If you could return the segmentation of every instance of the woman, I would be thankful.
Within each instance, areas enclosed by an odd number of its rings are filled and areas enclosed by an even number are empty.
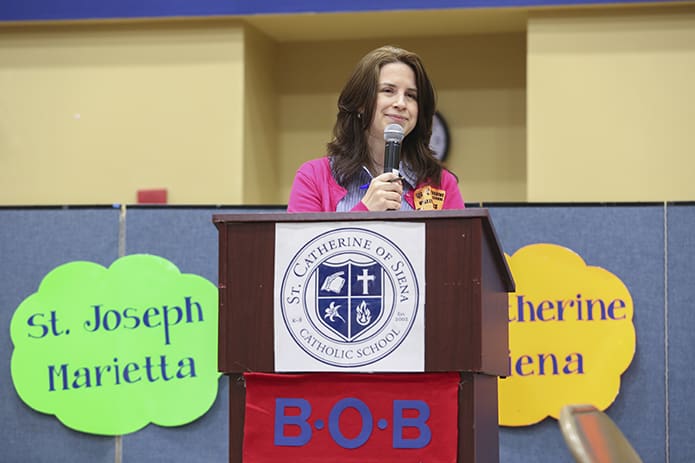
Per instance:
[[[362,58],[340,94],[337,119],[333,131],[334,139],[329,143],[327,156],[304,163],[297,171],[288,200],[288,212],[369,211],[457,209],[465,207],[455,176],[442,167],[429,147],[435,104],[434,90],[419,57],[413,53],[390,45],[372,51]],[[384,130],[390,123],[402,126],[405,137],[402,142],[399,173],[384,172]]]

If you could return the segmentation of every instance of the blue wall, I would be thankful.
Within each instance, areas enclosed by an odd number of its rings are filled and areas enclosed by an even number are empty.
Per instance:
[[[608,411],[635,446],[645,462],[695,462],[695,450],[690,421],[695,411],[690,395],[695,374],[688,364],[695,350],[695,310],[695,271],[691,262],[695,259],[695,204],[585,205],[492,205],[488,206],[505,253],[511,254],[525,245],[542,242],[559,244],[579,253],[589,265],[603,267],[618,276],[627,286],[634,301],[637,347],[634,361],[623,376],[620,394]],[[8,326],[13,312],[50,270],[69,261],[86,260],[109,266],[119,255],[119,236],[126,254],[149,253],[168,258],[184,273],[195,273],[217,283],[217,232],[211,221],[212,214],[230,212],[277,212],[277,208],[254,209],[234,208],[128,207],[124,216],[118,208],[46,208],[0,209],[0,334],[0,405],[0,462],[49,462],[61,461],[98,463],[114,461],[115,439],[78,433],[65,428],[54,418],[30,410],[17,396],[10,378],[11,345]],[[228,404],[228,378],[222,377],[217,401],[209,412],[194,423],[180,428],[163,428],[151,425],[140,431],[122,438],[123,462],[223,462],[227,460]],[[532,462],[571,462],[555,420],[547,419],[536,426],[521,428],[502,428],[500,443],[501,463]]]
[[[619,4],[630,4],[659,3],[664,0],[427,0],[383,0],[376,2],[372,0],[304,0],[298,1],[276,0],[105,0],[94,1],[74,0],[3,0],[0,4],[0,21],[76,20],[89,19],[110,19],[221,16],[268,14],[354,12],[377,11],[432,9],[521,7]],[[684,2],[690,0],[671,0],[671,2]]]

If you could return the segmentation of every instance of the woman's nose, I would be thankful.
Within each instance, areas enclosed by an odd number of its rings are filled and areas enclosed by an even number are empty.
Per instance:
[[[394,105],[398,107],[405,107],[405,105],[406,97],[404,93],[398,93],[394,102]]]

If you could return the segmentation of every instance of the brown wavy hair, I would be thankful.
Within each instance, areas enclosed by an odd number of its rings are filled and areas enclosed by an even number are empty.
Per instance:
[[[368,151],[367,134],[373,119],[377,96],[380,70],[384,65],[401,61],[414,71],[417,90],[418,118],[414,130],[403,139],[400,158],[405,161],[415,173],[419,182],[429,179],[435,184],[439,184],[441,180],[442,165],[429,147],[432,129],[432,120],[436,105],[434,89],[419,56],[412,52],[392,46],[383,46],[368,53],[359,61],[341,93],[338,100],[338,114],[333,130],[333,139],[327,146],[328,154],[332,159],[333,173],[338,183],[344,186],[361,171],[363,165],[369,166],[372,162]]]

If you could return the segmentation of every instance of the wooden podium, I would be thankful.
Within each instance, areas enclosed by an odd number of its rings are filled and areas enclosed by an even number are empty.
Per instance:
[[[230,397],[229,462],[241,462],[245,406],[244,372],[274,372],[274,277],[275,224],[279,223],[350,222],[357,226],[364,221],[425,223],[425,302],[425,372],[459,372],[461,376],[458,417],[458,463],[494,463],[499,461],[497,380],[499,376],[508,376],[508,292],[514,292],[514,283],[487,210],[481,208],[452,211],[412,212],[277,214],[220,214],[212,216],[219,233],[219,337],[218,368],[230,378]]]

